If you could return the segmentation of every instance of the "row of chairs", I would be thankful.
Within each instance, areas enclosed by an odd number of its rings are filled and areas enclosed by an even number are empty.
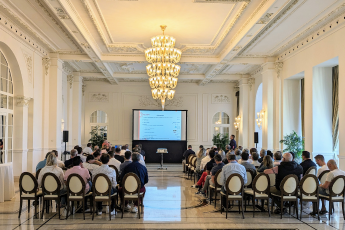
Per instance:
[[[96,202],[105,202],[109,204],[114,198],[117,205],[118,201],[118,192],[111,194],[111,183],[108,177],[104,174],[99,174],[93,179],[92,192],[85,194],[85,189],[86,185],[85,182],[81,176],[77,174],[71,174],[67,180],[67,194],[60,194],[61,184],[57,176],[52,173],[46,173],[42,179],[42,188],[38,190],[38,183],[36,178],[29,172],[23,172],[20,177],[19,183],[20,193],[20,206],[18,218],[20,218],[22,210],[22,204],[24,200],[28,200],[28,212],[30,212],[30,201],[35,201],[35,216],[37,219],[37,206],[41,198],[43,203],[55,200],[57,204],[58,213],[60,219],[60,202],[62,196],[67,196],[67,211],[66,220],[68,217],[70,207],[71,209],[70,203],[77,202],[81,202],[83,209],[83,216],[85,221],[85,197],[90,197],[92,201],[90,201],[92,213],[92,219],[94,219],[94,213],[96,210]],[[124,177],[121,185],[122,189],[121,197],[122,203],[122,217],[123,219],[124,205],[126,200],[137,200],[139,205],[141,203],[141,211],[139,206],[138,216],[140,220],[140,214],[143,210],[143,198],[144,194],[140,193],[141,183],[137,175],[133,173],[127,173]],[[43,218],[44,209],[42,207],[41,218]],[[109,218],[111,221],[111,213],[109,210]]]

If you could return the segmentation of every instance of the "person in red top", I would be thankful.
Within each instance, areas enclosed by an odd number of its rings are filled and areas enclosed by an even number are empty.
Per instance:
[[[106,140],[105,139],[102,145],[102,149],[103,148],[109,149],[110,147],[110,145],[108,141]]]

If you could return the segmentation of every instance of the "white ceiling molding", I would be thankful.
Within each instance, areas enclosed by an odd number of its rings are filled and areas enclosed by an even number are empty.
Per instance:
[[[230,4],[242,2],[246,2],[248,3],[252,0],[193,0],[194,3],[229,3],[227,4],[231,3]]]

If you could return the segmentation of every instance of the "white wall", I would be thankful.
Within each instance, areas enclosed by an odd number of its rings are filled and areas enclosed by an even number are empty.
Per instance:
[[[86,82],[86,89],[84,98],[85,112],[85,131],[82,140],[84,146],[90,138],[89,133],[91,131],[90,122],[90,114],[96,110],[104,110],[108,115],[108,140],[113,144],[123,144],[127,143],[131,145],[132,139],[132,109],[148,109],[161,110],[161,105],[155,105],[155,101],[152,99],[149,84],[145,82],[131,83],[124,83],[122,82],[118,85],[113,85],[103,82]],[[236,99],[233,83],[213,83],[206,86],[200,86],[194,83],[178,83],[176,90],[175,98],[171,101],[173,104],[169,105],[170,101],[167,101],[166,110],[188,110],[188,144],[192,145],[196,150],[201,143],[207,147],[212,145],[212,119],[214,114],[218,112],[226,112],[230,117],[230,134],[235,133],[233,124],[236,114]],[[103,93],[108,98],[104,101],[99,101],[92,97],[93,93]],[[222,95],[228,98],[221,101],[215,101],[215,97]]]

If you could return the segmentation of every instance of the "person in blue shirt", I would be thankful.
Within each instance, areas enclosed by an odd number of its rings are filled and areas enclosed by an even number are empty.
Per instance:
[[[44,168],[46,165],[47,158],[48,156],[51,152],[48,152],[46,155],[44,160],[39,162],[36,167],[36,172],[40,169]]]

